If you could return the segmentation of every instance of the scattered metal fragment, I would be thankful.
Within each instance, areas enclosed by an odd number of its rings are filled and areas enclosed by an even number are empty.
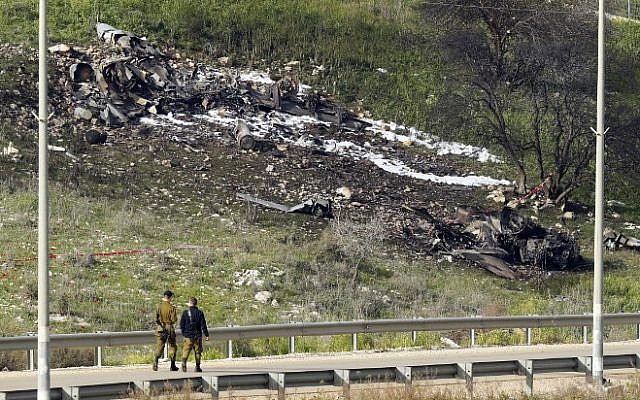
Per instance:
[[[633,250],[640,251],[640,239],[632,237],[628,237],[611,229],[606,229],[604,233],[604,245],[610,250],[617,250],[622,248],[627,249]]]
[[[90,64],[81,62],[82,63],[76,63],[71,65],[69,69],[70,76],[73,82],[92,82],[95,78],[95,73],[93,68]]]
[[[115,28],[112,26],[105,23],[98,22],[96,25],[96,29],[99,39],[111,44],[116,45],[126,50],[150,56],[162,56],[163,54],[154,46],[149,43],[145,38],[141,38],[131,33]]]
[[[104,121],[107,126],[117,127],[126,124],[129,120],[125,114],[123,113],[116,107],[112,103],[108,103],[100,114],[100,118]]]
[[[289,213],[301,213],[313,215],[317,217],[329,218],[333,217],[331,201],[323,199],[309,199],[304,202],[294,206],[289,206],[258,198],[247,194],[237,193],[237,197],[250,202],[262,205],[266,207]]]
[[[21,154],[19,149],[15,147],[14,146],[12,142],[9,142],[8,146],[4,147],[2,150],[2,155],[7,157],[11,159],[12,161],[16,161],[22,158],[22,154]]]
[[[253,150],[256,146],[256,141],[255,137],[251,133],[248,125],[244,120],[239,120],[236,122],[236,126],[233,132],[239,147],[244,150]]]

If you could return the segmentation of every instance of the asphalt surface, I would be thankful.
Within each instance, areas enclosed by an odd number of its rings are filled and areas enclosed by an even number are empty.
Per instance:
[[[140,366],[72,368],[51,370],[51,388],[75,385],[87,385],[191,377],[203,375],[229,375],[251,373],[370,368],[401,366],[413,366],[444,363],[450,363],[572,357],[591,355],[591,345],[558,345],[540,346],[521,346],[414,351],[363,352],[328,354],[296,354],[288,356],[219,360],[203,362],[203,373],[193,373],[193,363],[189,363],[189,372],[169,372],[169,363],[161,363],[159,371],[152,371],[149,365]],[[28,390],[37,388],[37,371],[21,371],[19,372],[0,372],[0,391]],[[640,354],[640,341],[605,344],[605,355],[628,354]]]

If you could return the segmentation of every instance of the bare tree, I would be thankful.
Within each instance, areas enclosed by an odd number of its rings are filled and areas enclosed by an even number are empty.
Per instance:
[[[577,186],[592,157],[592,152],[583,150],[589,137],[590,115],[587,111],[594,93],[585,83],[593,78],[593,69],[588,66],[593,62],[595,49],[595,17],[584,0],[564,2],[553,0],[542,2],[531,0],[453,0],[446,4],[426,3],[425,19],[439,28],[443,53],[451,63],[457,66],[458,100],[467,103],[467,119],[472,119],[485,142],[499,145],[517,172],[517,190],[524,193],[530,176],[536,175],[541,179],[552,173],[552,183],[549,195],[554,199],[564,197]]]

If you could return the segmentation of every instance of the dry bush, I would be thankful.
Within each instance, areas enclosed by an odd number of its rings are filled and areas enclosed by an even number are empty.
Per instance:
[[[207,247],[197,247],[193,256],[191,260],[191,265],[197,268],[206,267],[210,267],[214,265],[218,259],[216,254],[215,249]]]
[[[92,349],[73,349],[63,348],[61,349],[53,349],[51,355],[51,368],[62,368],[73,367],[90,366],[94,365],[94,353]]]
[[[25,352],[0,352],[0,371],[13,371],[22,370],[26,368],[26,359]]]
[[[329,230],[330,239],[335,245],[343,261],[350,265],[350,280],[352,288],[356,285],[359,271],[365,262],[378,253],[384,239],[386,233],[382,219],[377,215],[365,222],[358,222],[338,214],[331,223]]]

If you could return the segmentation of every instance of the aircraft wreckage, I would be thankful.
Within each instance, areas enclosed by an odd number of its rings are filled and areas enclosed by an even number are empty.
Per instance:
[[[433,240],[431,244],[430,252],[450,255],[473,263],[499,276],[509,279],[524,279],[541,272],[552,271],[566,271],[578,268],[584,264],[581,256],[577,238],[572,234],[545,228],[507,206],[497,215],[481,213],[474,216],[465,221],[457,221],[449,223],[434,217],[424,208],[413,209],[406,207],[429,223],[432,227]]]
[[[201,63],[179,62],[164,53],[146,39],[103,23],[97,23],[96,28],[99,39],[118,50],[107,56],[105,52],[78,55],[75,62],[69,66],[68,73],[72,84],[75,118],[93,123],[116,127],[139,123],[142,117],[160,114],[183,113],[199,114],[223,106],[239,116],[257,111],[275,111],[295,116],[309,116],[344,130],[361,131],[371,125],[318,91],[301,91],[295,79],[273,73],[269,84],[260,86],[233,73],[226,73]],[[525,278],[541,271],[570,270],[581,264],[577,240],[572,234],[549,230],[506,208],[500,215],[480,215],[465,224],[451,224],[435,218],[425,209],[414,209],[416,214],[433,226],[433,238],[429,251],[443,253],[471,262],[502,277],[513,279]],[[310,199],[294,207],[243,194],[237,195],[244,200],[287,213],[302,213],[325,217],[332,217],[331,202],[323,199]],[[246,123],[238,119],[233,135],[241,149],[250,150],[260,146],[260,138],[253,137]],[[92,131],[86,135],[88,143],[105,143],[106,137]],[[50,49],[51,52],[72,52],[76,49]]]
[[[265,93],[258,90],[249,82],[241,81],[238,76],[231,76],[199,63],[192,68],[178,67],[176,63],[145,39],[98,21],[96,28],[99,39],[121,50],[122,55],[100,60],[95,63],[85,62],[75,63],[69,67],[69,74],[74,86],[74,99],[78,105],[73,115],[87,121],[96,119],[108,126],[117,127],[133,122],[144,116],[173,112],[202,111],[222,105],[238,111],[250,108],[266,111],[277,111],[296,116],[311,116],[321,121],[334,124],[343,129],[359,131],[370,125],[316,91],[300,95],[297,81],[288,77],[272,75],[273,82]]]

